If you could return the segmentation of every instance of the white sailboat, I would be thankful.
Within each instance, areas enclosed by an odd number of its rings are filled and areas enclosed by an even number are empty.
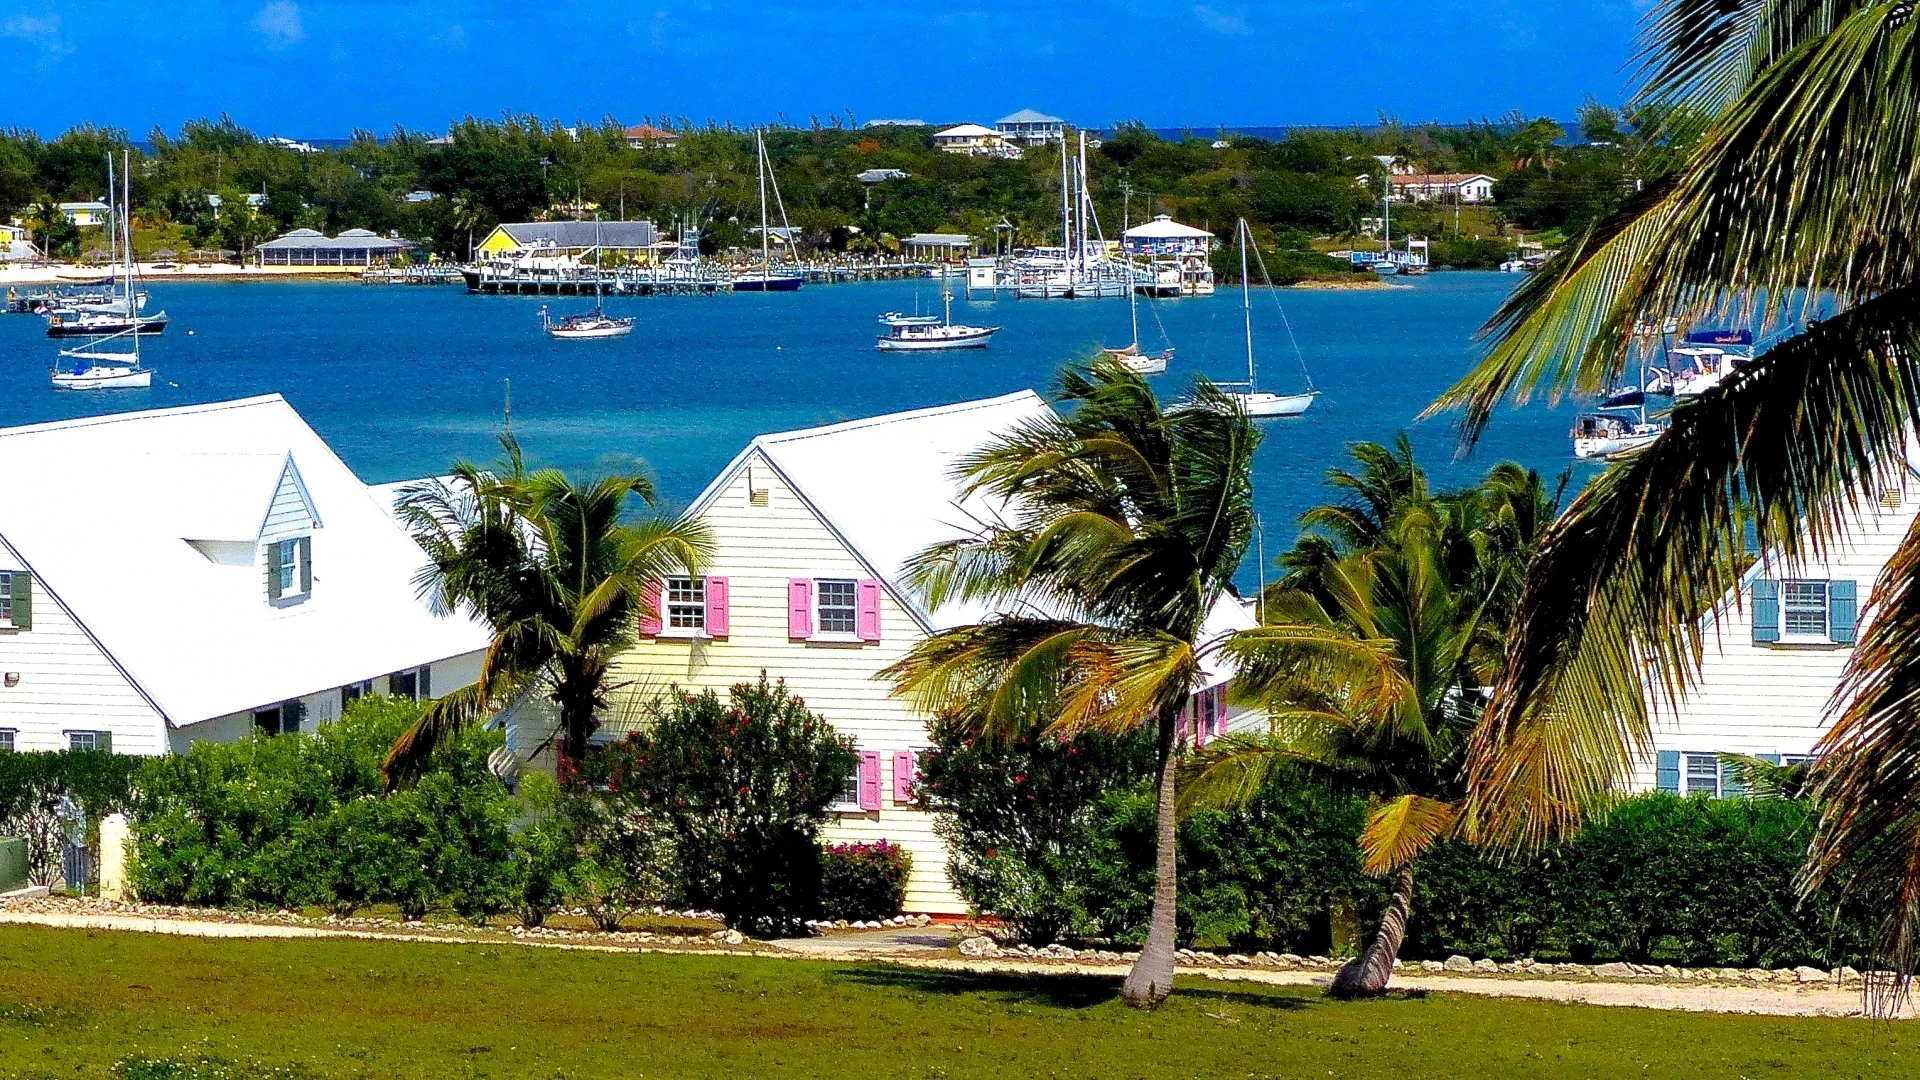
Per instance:
[[[1170,345],[1158,354],[1146,354],[1141,351],[1138,316],[1138,287],[1128,289],[1132,336],[1130,343],[1122,347],[1102,347],[1102,353],[1128,370],[1138,374],[1149,375],[1165,373],[1175,350]],[[1133,265],[1130,258],[1127,264],[1129,279],[1133,279]]]
[[[888,333],[877,338],[877,348],[882,351],[896,352],[911,351],[936,351],[983,348],[1000,328],[996,326],[984,327],[951,323],[952,290],[943,277],[942,292],[945,309],[945,318],[889,312],[881,316],[879,321],[888,328]]]
[[[125,328],[106,335],[81,348],[59,351],[59,357],[75,361],[70,369],[63,369],[57,362],[50,372],[51,386],[58,390],[146,389],[152,385],[153,372],[142,364],[140,352],[141,328],[137,320]],[[123,159],[122,180],[124,185],[116,226],[121,232],[127,303],[131,311],[135,294],[130,227],[130,185],[127,181],[127,162]],[[126,352],[101,348],[123,338],[130,347]]]
[[[1243,391],[1228,391],[1250,418],[1260,419],[1298,416],[1306,412],[1320,392],[1312,384],[1296,341],[1294,347],[1307,383],[1307,389],[1301,393],[1283,395],[1258,390],[1255,357],[1251,324],[1250,290],[1247,254],[1250,238],[1250,229],[1245,220],[1240,218],[1238,225],[1248,377],[1245,383],[1220,383],[1223,388],[1245,386]],[[1264,261],[1260,260],[1264,278],[1270,290],[1271,282],[1266,276]],[[1257,247],[1254,255],[1259,258]]]
[[[628,336],[634,325],[633,317],[617,317],[606,314],[603,307],[602,247],[600,219],[595,215],[595,245],[596,261],[595,284],[595,307],[591,312],[568,315],[556,322],[549,316],[547,308],[543,305],[540,310],[544,328],[549,335],[558,339],[577,340],[614,338]]]

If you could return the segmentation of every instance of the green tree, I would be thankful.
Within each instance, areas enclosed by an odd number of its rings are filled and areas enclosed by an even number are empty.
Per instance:
[[[1677,174],[1650,185],[1619,213],[1589,229],[1513,295],[1488,325],[1494,340],[1484,360],[1433,407],[1462,407],[1465,438],[1472,439],[1501,400],[1600,390],[1629,366],[1633,329],[1643,323],[1715,321],[1766,309],[1787,331],[1775,345],[1713,390],[1675,411],[1671,428],[1646,451],[1603,472],[1548,534],[1525,588],[1504,674],[1468,765],[1475,828],[1505,842],[1533,846],[1578,827],[1625,784],[1650,741],[1649,699],[1684,696],[1698,680],[1710,610],[1740,587],[1748,515],[1776,562],[1790,568],[1844,540],[1862,492],[1899,465],[1920,422],[1920,287],[1908,249],[1920,215],[1909,177],[1920,143],[1919,35],[1907,4],[1869,0],[1832,5],[1773,0],[1728,9],[1707,0],[1675,0],[1648,25],[1646,75],[1635,104],[1682,125],[1649,137],[1682,145]],[[1910,884],[1920,878],[1920,695],[1920,535],[1906,537],[1865,605],[1874,615],[1851,654],[1815,788],[1825,807],[1812,848],[1808,887],[1837,878],[1879,898],[1887,917],[1884,962],[1910,973],[1920,958],[1920,912]],[[1705,124],[1696,141],[1686,127],[1694,117]]]
[[[1351,494],[1344,503],[1311,509],[1303,518],[1313,531],[1283,561],[1289,573],[1266,597],[1263,627],[1236,635],[1225,647],[1238,666],[1235,695],[1265,709],[1268,730],[1220,737],[1190,760],[1183,808],[1247,803],[1289,769],[1370,797],[1369,818],[1360,839],[1366,872],[1392,878],[1388,906],[1370,947],[1335,975],[1335,994],[1377,994],[1385,990],[1411,915],[1417,858],[1453,831],[1465,787],[1460,767],[1487,688],[1499,672],[1499,633],[1539,531],[1553,518],[1554,505],[1538,475],[1511,465],[1497,466],[1480,487],[1432,496],[1403,436],[1397,452],[1366,442],[1352,448],[1362,470],[1331,469],[1328,483]]]
[[[494,634],[476,682],[435,700],[394,744],[385,767],[390,784],[415,771],[441,740],[478,720],[497,704],[517,694],[541,694],[558,710],[560,751],[568,761],[581,761],[606,702],[612,661],[633,639],[637,617],[658,604],[658,582],[671,573],[697,573],[711,546],[702,524],[652,513],[628,520],[630,498],[652,508],[657,499],[651,482],[638,474],[573,480],[555,470],[527,471],[518,444],[510,435],[501,437],[506,459],[494,470],[458,462],[447,480],[426,480],[403,489],[397,510],[430,560],[417,582],[438,612],[469,611],[487,622]]]
[[[1216,602],[1226,595],[1252,535],[1250,465],[1260,436],[1233,399],[1202,379],[1194,384],[1192,404],[1164,411],[1144,379],[1108,362],[1064,371],[1058,395],[1071,415],[1029,422],[997,438],[964,461],[969,490],[1007,502],[1009,517],[966,538],[932,547],[916,558],[911,577],[932,608],[954,601],[983,603],[1001,615],[934,634],[886,672],[896,689],[932,713],[954,715],[983,731],[1010,735],[1037,723],[1064,737],[1086,730],[1127,731],[1146,723],[1156,730],[1155,886],[1148,936],[1122,991],[1137,1006],[1158,1003],[1172,990],[1177,907],[1175,799],[1178,719],[1202,677],[1201,659],[1220,647],[1202,629]],[[1044,600],[1052,614],[1034,612],[1033,600]]]

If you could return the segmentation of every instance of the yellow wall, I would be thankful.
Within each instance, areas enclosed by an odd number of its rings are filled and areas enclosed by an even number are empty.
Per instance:
[[[519,246],[503,228],[497,226],[476,248],[476,254],[485,257],[496,256],[512,250]]]

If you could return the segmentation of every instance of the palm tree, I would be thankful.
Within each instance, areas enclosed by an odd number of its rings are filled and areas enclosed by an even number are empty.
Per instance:
[[[450,207],[452,218],[456,227],[465,229],[467,236],[467,259],[471,262],[474,252],[474,232],[477,226],[486,217],[486,210],[479,200],[470,193],[463,192],[453,198]]]
[[[1920,284],[1914,244],[1920,213],[1910,174],[1920,145],[1920,39],[1908,4],[1882,0],[1667,1],[1651,22],[1635,116],[1649,116],[1648,142],[1666,147],[1678,164],[1611,218],[1593,226],[1518,290],[1488,325],[1494,341],[1484,360],[1433,408],[1464,408],[1463,437],[1472,440],[1500,401],[1604,389],[1628,366],[1635,328],[1667,319],[1768,319],[1792,332],[1714,390],[1675,409],[1671,429],[1643,453],[1607,469],[1549,532],[1524,589],[1502,679],[1469,759],[1472,830],[1513,845],[1539,844],[1566,833],[1605,804],[1651,747],[1648,700],[1683,698],[1699,675],[1705,613],[1737,587],[1747,516],[1787,568],[1843,539],[1860,491],[1901,464],[1907,439],[1920,429]],[[1885,961],[1911,973],[1920,951],[1920,700],[1910,690],[1920,675],[1920,535],[1909,535],[1873,590],[1871,622],[1851,656],[1815,785],[1824,806],[1803,885],[1812,888],[1842,872],[1886,905]]]
[[[1202,674],[1201,661],[1221,644],[1202,635],[1207,616],[1228,591],[1252,536],[1251,460],[1260,437],[1234,400],[1203,380],[1195,382],[1192,404],[1164,411],[1144,379],[1106,360],[1062,373],[1059,399],[1073,406],[1071,416],[1033,421],[1004,434],[963,462],[969,489],[1004,501],[1006,518],[983,525],[974,536],[932,547],[916,558],[911,577],[931,607],[958,601],[982,602],[998,615],[934,634],[886,672],[896,690],[931,712],[958,715],[990,738],[1037,726],[1064,737],[1090,730],[1121,732],[1152,724],[1157,732],[1156,878],[1148,936],[1122,990],[1127,1002],[1154,1005],[1172,992],[1176,920],[1175,813],[1178,720]]]
[[[402,490],[398,512],[430,559],[415,583],[441,614],[464,608],[485,620],[494,633],[475,683],[433,701],[412,728],[398,737],[384,766],[389,784],[405,778],[426,761],[437,744],[487,714],[496,704],[522,692],[541,692],[557,708],[562,755],[576,761],[583,755],[605,707],[612,661],[634,638],[638,617],[658,604],[658,583],[666,574],[697,574],[712,545],[700,522],[653,515],[626,521],[630,497],[650,507],[657,501],[651,482],[640,476],[611,476],[576,482],[555,470],[526,471],[519,446],[509,434],[501,439],[507,458],[494,470],[458,463],[449,479],[421,481]]]
[[[1223,736],[1190,758],[1181,809],[1248,802],[1280,773],[1298,774],[1370,797],[1368,822],[1360,838],[1365,872],[1391,877],[1387,910],[1367,950],[1336,973],[1332,988],[1340,996],[1384,993],[1411,915],[1417,858],[1452,831],[1466,790],[1461,766],[1488,687],[1499,672],[1499,632],[1539,529],[1552,520],[1554,505],[1539,475],[1510,464],[1497,465],[1478,488],[1432,496],[1403,436],[1397,453],[1367,442],[1350,448],[1362,471],[1329,470],[1329,484],[1352,492],[1345,503],[1313,508],[1301,518],[1310,528],[1286,563],[1296,568],[1268,593],[1263,627],[1236,635],[1224,648],[1239,669],[1234,696],[1267,712],[1267,730]]]

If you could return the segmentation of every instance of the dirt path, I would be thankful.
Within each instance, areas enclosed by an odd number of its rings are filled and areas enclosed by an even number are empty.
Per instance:
[[[1031,975],[1096,974],[1122,976],[1124,965],[1006,959],[969,959],[944,954],[943,931],[924,929],[819,938],[735,948],[697,948],[520,939],[509,936],[333,928],[258,921],[235,921],[77,911],[22,911],[0,908],[0,924],[163,934],[212,938],[299,939],[341,938],[463,945],[503,945],[603,953],[675,953],[699,955],[738,955],[845,962],[882,962],[930,970]],[[1829,986],[1731,985],[1678,985],[1650,980],[1630,981],[1545,979],[1508,976],[1463,976],[1397,972],[1392,983],[1397,990],[1524,998],[1590,1005],[1783,1016],[1862,1017],[1862,991]],[[1214,980],[1287,986],[1326,985],[1331,975],[1322,971],[1200,968],[1186,972]],[[1920,1015],[1911,1002],[1902,1017]]]

